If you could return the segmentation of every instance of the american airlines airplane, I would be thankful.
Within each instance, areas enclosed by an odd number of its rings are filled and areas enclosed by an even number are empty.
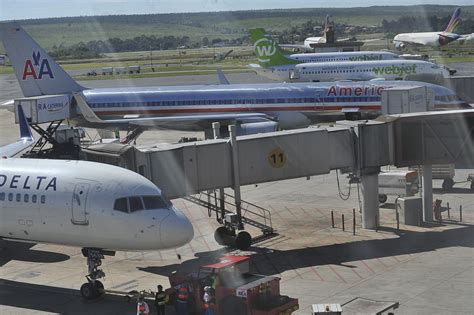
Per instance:
[[[455,33],[454,34],[456,28],[460,22],[461,8],[456,8],[449,23],[444,31],[434,32],[403,33],[397,35],[393,38],[393,42],[396,48],[402,48],[408,45],[422,45],[427,46],[438,47],[446,45],[460,38],[461,36]]]
[[[325,82],[341,80],[368,80],[380,78],[388,80],[402,80],[408,77],[425,76],[449,76],[449,71],[433,63],[419,60],[406,60],[393,53],[384,51],[376,52],[361,52],[318,54],[297,54],[285,56],[276,42],[265,35],[263,29],[254,29],[250,32],[259,64],[252,67],[260,74],[273,79],[283,81]]]
[[[419,82],[350,82],[289,84],[285,83],[261,84],[236,84],[180,86],[86,89],[78,84],[34,42],[18,24],[10,22],[0,24],[0,36],[9,55],[24,96],[32,96],[56,94],[74,94],[71,113],[78,114],[70,121],[77,125],[96,128],[129,130],[137,128],[166,128],[180,130],[208,130],[213,122],[218,121],[223,125],[238,124],[239,134],[246,134],[271,131],[278,129],[292,129],[308,126],[315,117],[318,121],[320,114],[339,113],[347,109],[351,111],[380,111],[380,96],[383,89],[391,87],[420,85],[432,88],[436,95],[436,107],[441,108],[445,107],[452,108],[466,105],[450,90],[440,86]],[[13,111],[12,103],[7,102],[2,106]]]
[[[135,251],[160,250],[178,247],[187,244],[193,237],[193,228],[189,220],[163,196],[159,188],[142,176],[126,169],[109,165],[83,161],[77,161],[11,158],[34,142],[28,128],[23,111],[20,106],[19,113],[21,128],[21,139],[17,142],[0,148],[0,196],[0,238],[5,239],[58,244],[62,245],[82,247],[83,254],[87,259],[88,269],[87,282],[82,285],[80,291],[84,298],[89,299],[99,296],[104,288],[99,279],[106,275],[98,268],[104,255],[113,254],[117,251]]]

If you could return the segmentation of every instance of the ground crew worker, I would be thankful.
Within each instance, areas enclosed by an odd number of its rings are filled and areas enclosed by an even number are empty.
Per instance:
[[[175,302],[175,308],[177,315],[188,315],[188,311],[189,293],[188,287],[186,283],[185,283],[176,287],[177,294]]]
[[[212,288],[210,286],[206,286],[205,288],[204,286],[204,292],[205,292],[203,297],[204,307],[204,315],[213,315],[215,314],[214,309],[214,297],[212,292]]]
[[[216,274],[214,270],[211,278],[211,286],[212,290],[214,290],[215,293],[215,290],[219,283],[219,279],[217,273]]]
[[[137,304],[137,315],[149,315],[149,307],[148,305],[144,300],[143,296],[139,296]]]
[[[265,291],[266,291],[264,286],[262,282],[259,286],[258,294],[257,305],[258,309],[262,310],[265,308],[266,304],[266,300]]]
[[[155,304],[157,311],[157,315],[165,315],[165,305],[168,301],[168,297],[166,293],[166,292],[163,291],[163,287],[160,285],[158,285],[157,288],[158,290],[155,296]]]

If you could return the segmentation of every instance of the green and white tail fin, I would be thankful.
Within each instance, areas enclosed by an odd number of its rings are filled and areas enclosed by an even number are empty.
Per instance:
[[[23,93],[25,97],[56,94],[65,94],[84,90],[85,88],[81,86],[64,71],[21,27],[17,22],[0,22],[0,38],[8,55]]]
[[[250,29],[249,31],[251,38],[252,43],[254,44],[255,52],[258,61],[261,66],[265,68],[277,66],[285,66],[293,64],[297,64],[301,62],[289,58],[284,55],[283,52],[276,42],[270,37],[265,35],[264,29],[259,28],[255,29]]]

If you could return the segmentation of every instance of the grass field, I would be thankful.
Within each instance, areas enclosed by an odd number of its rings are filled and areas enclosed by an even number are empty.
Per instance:
[[[153,35],[157,37],[170,36],[189,36],[192,41],[200,41],[203,37],[207,37],[211,40],[215,38],[230,39],[245,36],[248,28],[261,27],[271,30],[284,30],[304,23],[310,20],[321,23],[327,13],[331,15],[336,23],[345,23],[362,26],[380,25],[383,19],[394,20],[404,15],[417,15],[421,16],[442,15],[450,15],[453,10],[454,6],[412,6],[406,7],[395,6],[391,7],[350,8],[350,10],[341,8],[278,10],[244,11],[204,13],[168,14],[84,17],[45,19],[18,21],[46,50],[51,50],[54,45],[58,46],[62,45],[67,46],[93,40],[103,40],[115,37],[125,39],[143,35]],[[463,18],[474,17],[474,6],[462,6]],[[4,49],[0,45],[0,53],[4,53]]]

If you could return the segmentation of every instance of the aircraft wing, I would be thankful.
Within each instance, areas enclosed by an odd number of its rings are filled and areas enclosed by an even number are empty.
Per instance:
[[[6,158],[11,157],[15,155],[29,147],[35,143],[35,141],[33,137],[27,121],[22,108],[19,104],[18,109],[20,132],[20,138],[15,142],[0,148],[0,158]]]
[[[107,125],[119,125],[128,124],[132,126],[149,127],[161,127],[165,128],[169,126],[178,124],[185,125],[197,124],[200,125],[209,125],[213,122],[219,121],[223,124],[231,124],[235,122],[235,120],[258,121],[266,120],[267,121],[271,121],[275,118],[263,113],[230,113],[208,114],[181,115],[171,116],[128,118],[102,120],[96,115],[83,98],[82,94],[74,94],[78,105],[84,118],[89,122]]]
[[[219,68],[218,70],[217,68],[217,73],[220,84],[225,85],[231,84],[230,83],[222,70]]]

